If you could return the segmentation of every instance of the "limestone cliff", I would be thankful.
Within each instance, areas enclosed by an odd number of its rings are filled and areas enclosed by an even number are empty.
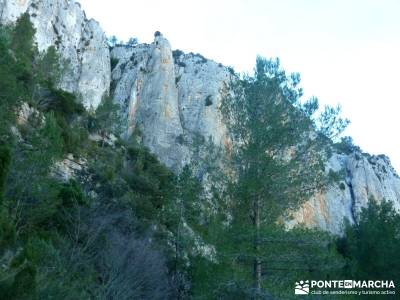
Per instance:
[[[36,30],[36,41],[40,51],[44,51],[51,46],[55,46],[67,64],[67,66],[60,84],[60,88],[76,93],[80,97],[87,108],[91,107],[96,108],[104,95],[108,93],[110,82],[110,56],[106,36],[96,21],[87,19],[84,12],[78,3],[72,0],[0,0],[0,23],[5,24],[13,22],[25,12],[29,14],[32,22]]]
[[[128,136],[137,124],[144,135],[144,143],[168,166],[178,171],[187,163],[194,160],[193,154],[195,137],[201,137],[205,140],[211,140],[216,146],[229,147],[229,142],[219,108],[220,107],[224,83],[228,83],[232,76],[228,68],[196,54],[185,54],[178,50],[172,52],[170,45],[162,35],[158,35],[151,45],[142,44],[134,47],[118,46],[113,49],[111,56],[118,62],[112,73],[114,99],[121,104],[126,120],[125,128]],[[353,223],[364,206],[373,198],[379,202],[385,200],[393,202],[394,206],[400,210],[400,180],[386,156],[371,156],[359,153],[345,154],[335,153],[327,163],[326,171],[336,174],[336,179],[324,193],[318,193],[303,205],[301,209],[295,213],[292,220],[288,221],[289,226],[303,224],[309,227],[317,227],[335,233],[341,233],[344,217]]]
[[[313,197],[303,205],[301,209],[294,214],[294,219],[288,223],[291,227],[297,224],[304,224],[309,227],[317,227],[335,233],[341,233],[344,217],[352,224],[357,220],[362,208],[367,206],[368,202],[373,199],[379,203],[385,200],[392,202],[395,208],[400,212],[400,178],[391,166],[390,161],[386,156],[371,156],[367,154],[353,153],[349,155],[341,154],[334,154],[327,164],[327,171],[333,172],[337,175],[337,179],[330,185],[325,193],[319,193]]]
[[[72,0],[0,0],[0,22],[5,23],[14,22],[23,12],[28,12],[37,31],[36,40],[41,52],[54,44],[63,58],[69,62],[69,67],[61,83],[62,88],[78,94],[87,108],[97,107],[102,97],[111,89],[111,95],[121,106],[125,136],[131,135],[135,128],[139,128],[145,145],[164,163],[176,172],[180,171],[185,164],[196,161],[196,141],[200,138],[227,149],[230,145],[220,111],[222,92],[226,83],[232,79],[230,69],[196,54],[186,54],[178,50],[172,51],[170,44],[160,33],[156,33],[154,43],[131,46],[115,46],[110,53],[104,33],[95,20],[87,20],[79,4]],[[400,210],[400,180],[391,166],[389,159],[383,156],[370,156],[356,152],[348,154],[334,153],[326,166],[327,172],[335,172],[337,178],[325,192],[317,194],[304,204],[302,208],[294,214],[294,219],[287,222],[291,226],[301,223],[311,227],[315,226],[336,233],[340,233],[343,218],[348,218],[352,223],[356,220],[362,207],[366,205],[371,198],[381,201],[385,199],[392,202],[396,208]],[[110,56],[114,62],[111,70]]]
[[[126,121],[124,125],[126,134],[130,136],[136,123],[143,134],[144,142],[167,166],[179,171],[183,166],[191,161],[194,141],[199,136],[207,139],[211,138],[215,144],[222,145],[226,130],[219,109],[221,102],[221,91],[225,82],[229,81],[231,75],[228,69],[217,63],[206,59],[199,55],[185,54],[180,51],[172,52],[170,43],[158,32],[152,45],[143,44],[135,47],[118,46],[112,50],[112,58],[119,62],[112,71],[113,88],[113,97],[121,105]]]

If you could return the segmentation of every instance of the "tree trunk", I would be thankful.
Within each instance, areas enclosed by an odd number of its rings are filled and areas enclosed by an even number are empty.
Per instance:
[[[254,227],[255,231],[254,238],[254,251],[255,255],[253,265],[253,271],[254,287],[257,292],[257,294],[260,294],[261,290],[262,274],[262,267],[260,255],[260,200],[258,196],[257,195],[253,205],[254,215]],[[258,296],[255,298],[258,299]]]
[[[184,295],[184,289],[182,279],[180,274],[181,270],[180,269],[181,249],[182,245],[181,244],[181,225],[183,221],[184,208],[181,196],[179,196],[179,221],[177,227],[177,234],[175,248],[176,246],[175,253],[176,251],[175,266],[175,270],[176,274],[179,274],[179,279],[177,290],[178,288],[177,295],[177,300],[180,300],[184,298],[183,293]],[[179,189],[179,195],[181,195],[181,191]]]

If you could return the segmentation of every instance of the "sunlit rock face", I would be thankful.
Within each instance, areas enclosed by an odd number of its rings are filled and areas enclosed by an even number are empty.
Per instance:
[[[211,139],[215,144],[220,145],[224,142],[226,129],[223,124],[219,109],[221,102],[221,94],[225,83],[227,83],[231,75],[225,67],[198,55],[184,54],[180,51],[172,52],[170,44],[161,34],[157,33],[154,42],[150,45],[143,44],[135,47],[119,46],[115,47],[112,52],[112,58],[118,62],[112,72],[113,98],[121,104],[123,113],[126,117],[125,128],[126,135],[131,135],[136,125],[142,133],[144,144],[168,166],[177,171],[181,170],[183,166],[191,161],[195,138],[199,136],[207,140]]]
[[[116,46],[110,53],[105,35],[96,21],[87,19],[79,4],[72,0],[0,0],[0,20],[3,24],[13,22],[24,12],[28,12],[36,29],[36,39],[39,49],[43,51],[53,44],[58,49],[63,59],[68,62],[68,67],[60,84],[61,88],[77,94],[88,109],[97,107],[103,97],[111,88],[111,96],[120,104],[123,121],[124,136],[129,137],[137,128],[141,133],[143,143],[166,165],[178,174],[187,163],[198,161],[198,141],[209,142],[228,151],[231,146],[220,110],[222,98],[232,77],[230,69],[196,54],[186,54],[180,51],[172,51],[169,42],[158,32],[152,44],[141,44],[134,46]],[[372,198],[379,202],[386,200],[392,202],[395,208],[400,210],[400,180],[391,166],[388,158],[384,156],[370,156],[357,153],[347,154],[334,154],[327,163],[326,170],[338,174],[337,179],[324,191],[315,195],[293,214],[293,219],[286,222],[290,228],[301,223],[309,227],[315,227],[335,233],[341,233],[343,229],[343,218],[348,219],[351,223],[356,221],[362,208],[366,206]],[[111,71],[110,54],[115,67]],[[205,173],[200,167],[197,171]]]
[[[159,34],[151,45],[141,44],[134,47],[118,46],[113,49],[111,55],[116,64],[112,72],[113,97],[122,106],[126,136],[130,136],[136,126],[142,132],[144,144],[163,162],[177,172],[186,164],[195,160],[195,138],[199,137],[225,149],[229,147],[229,140],[220,110],[222,96],[232,76],[228,68],[195,54],[185,54],[180,51],[172,51],[169,42]],[[391,201],[397,209],[400,209],[400,181],[387,158],[383,156],[368,156],[359,153],[347,154],[334,154],[327,163],[326,170],[337,174],[337,182],[332,182],[326,191],[318,193],[309,200],[293,215],[293,219],[287,222],[289,227],[302,224],[308,227],[316,227],[337,234],[343,232],[343,220],[347,218],[351,224],[357,219],[361,210],[372,198],[379,202],[384,200]]]
[[[16,0],[12,1],[8,0],[0,0],[0,21],[2,24],[7,23],[13,22],[22,14],[26,11],[31,1],[27,0]]]
[[[77,94],[87,109],[96,108],[104,95],[108,94],[110,82],[110,56],[106,36],[97,22],[86,18],[85,14],[78,3],[72,0],[0,0],[0,19],[3,24],[15,22],[23,13],[27,12],[36,30],[35,38],[40,51],[44,51],[51,46],[55,46],[59,52],[66,65],[63,77],[60,84],[60,88]]]
[[[375,200],[379,203],[386,201],[393,203],[394,208],[400,211],[400,179],[390,163],[389,159],[385,156],[370,156],[359,153],[354,153],[349,155],[334,154],[327,164],[327,170],[331,170],[337,173],[340,179],[330,185],[325,193],[318,193],[303,205],[301,209],[294,214],[294,219],[288,222],[289,228],[298,224],[303,224],[309,227],[317,227],[339,235],[343,230],[343,221],[345,217],[351,224],[357,221],[360,215],[362,208],[367,206],[369,201]]]

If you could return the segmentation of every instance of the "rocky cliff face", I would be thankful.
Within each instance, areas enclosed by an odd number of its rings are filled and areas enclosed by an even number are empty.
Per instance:
[[[334,154],[329,161],[326,169],[334,174],[336,178],[331,184],[325,193],[318,193],[303,205],[301,209],[294,214],[293,219],[289,222],[289,227],[299,224],[304,224],[308,227],[317,227],[338,234],[342,231],[343,219],[347,218],[350,223],[354,223],[358,218],[362,208],[367,206],[368,202],[373,199],[379,203],[385,200],[392,202],[395,208],[400,212],[400,179],[396,172],[391,166],[389,159],[385,156],[370,156],[366,154],[357,153],[353,153],[349,155],[339,154]]]
[[[141,44],[133,47],[117,46],[110,53],[104,33],[95,21],[87,20],[79,5],[74,0],[18,0],[14,1],[0,0],[0,19],[2,23],[14,22],[23,12],[28,12],[37,30],[36,38],[40,51],[52,45],[56,45],[63,58],[69,60],[69,69],[61,82],[61,87],[80,95],[86,107],[97,107],[103,95],[108,92],[111,83],[112,97],[120,104],[124,122],[125,136],[131,135],[135,128],[139,128],[142,134],[144,144],[164,163],[176,172],[180,171],[185,164],[196,161],[196,140],[210,141],[217,146],[229,148],[229,143],[220,110],[223,87],[233,76],[228,68],[197,54],[186,54],[178,50],[172,51],[170,44],[161,34],[157,33],[153,44]],[[334,172],[336,178],[326,192],[317,194],[304,204],[302,208],[293,214],[293,219],[288,221],[288,225],[304,224],[310,227],[318,227],[334,233],[341,233],[343,217],[352,222],[356,221],[362,207],[366,206],[371,197],[381,202],[385,199],[392,202],[396,208],[400,210],[400,180],[391,166],[388,158],[381,156],[369,156],[358,153],[344,154],[335,153],[327,164],[327,172]],[[110,56],[117,63],[111,72]]]
[[[126,129],[129,136],[136,124],[140,127],[144,137],[144,143],[168,166],[178,171],[187,163],[193,160],[194,139],[199,136],[204,140],[210,139],[216,146],[229,147],[229,142],[219,109],[221,101],[224,84],[229,82],[232,76],[226,67],[204,58],[200,55],[185,54],[178,50],[172,53],[170,45],[161,35],[156,37],[153,44],[133,47],[118,46],[112,52],[112,57],[119,61],[112,73],[114,89],[114,97],[122,106],[127,121]],[[356,152],[349,155],[335,153],[326,165],[327,172],[333,174],[335,179],[325,193],[318,193],[303,205],[301,209],[295,213],[288,225],[304,224],[309,227],[317,227],[335,233],[341,233],[344,217],[353,224],[363,207],[367,206],[368,200],[373,199],[379,202],[385,200],[393,202],[395,207],[400,210],[400,180],[386,156],[370,156]]]
[[[194,144],[197,137],[211,140],[217,145],[223,145],[226,128],[223,124],[219,109],[221,102],[221,91],[225,82],[229,81],[231,75],[228,69],[199,55],[185,54],[180,51],[172,52],[170,44],[161,34],[157,34],[154,41],[151,45],[139,45],[135,47],[118,46],[112,50],[112,58],[119,61],[112,73],[114,99],[120,103],[126,121],[124,125],[127,136],[131,134],[136,124],[143,135],[145,145],[161,159],[167,166],[179,171],[183,166],[191,161]]]
[[[87,19],[79,4],[73,0],[0,0],[0,22],[4,24],[13,22],[25,12],[29,14],[32,22],[36,30],[36,41],[40,51],[44,51],[51,46],[55,46],[65,61],[67,66],[60,84],[60,88],[76,93],[80,97],[87,108],[91,107],[96,108],[99,104],[103,96],[108,93],[110,82],[110,55],[105,34],[96,21]]]

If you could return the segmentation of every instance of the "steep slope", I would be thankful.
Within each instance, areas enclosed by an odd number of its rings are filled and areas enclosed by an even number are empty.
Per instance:
[[[126,120],[125,129],[129,136],[137,123],[143,135],[145,144],[168,166],[177,171],[192,160],[192,154],[196,137],[211,138],[216,145],[223,145],[226,130],[219,109],[221,102],[221,90],[231,77],[229,70],[221,65],[206,59],[199,55],[185,54],[177,50],[173,54],[169,42],[158,32],[152,45],[145,44],[134,47],[118,46],[113,49],[111,55],[118,63],[112,73],[114,99],[120,103]]]
[[[28,12],[37,31],[36,38],[39,49],[43,51],[52,45],[56,46],[62,56],[69,64],[60,86],[64,89],[78,94],[87,108],[96,108],[105,94],[111,89],[112,96],[121,106],[124,123],[125,136],[131,136],[136,126],[140,129],[144,144],[166,165],[178,173],[186,164],[197,160],[199,139],[203,144],[208,141],[217,146],[229,150],[230,144],[220,110],[222,95],[225,85],[233,76],[230,69],[196,54],[186,54],[178,50],[172,51],[170,44],[161,34],[157,33],[153,44],[140,44],[133,47],[127,46],[115,46],[110,53],[105,35],[96,21],[87,19],[79,4],[72,0],[0,0],[0,22],[5,23],[13,22],[24,12]],[[385,199],[394,203],[395,208],[400,209],[400,180],[391,166],[389,159],[383,156],[368,156],[355,152],[348,154],[335,153],[327,164],[326,169],[336,174],[336,179],[325,193],[316,195],[294,214],[294,219],[288,222],[290,226],[301,223],[311,227],[315,226],[336,233],[341,232],[342,218],[348,218],[352,223],[356,220],[361,208],[365,206],[372,197],[378,201]],[[117,63],[111,72],[110,56]]]
[[[329,161],[326,169],[337,174],[337,178],[330,186],[325,193],[316,195],[304,204],[301,209],[294,214],[294,219],[289,222],[290,226],[298,224],[304,224],[309,227],[317,227],[335,233],[341,233],[343,218],[347,218],[350,223],[354,223],[358,218],[362,208],[367,206],[368,202],[373,199],[379,203],[385,200],[393,203],[394,208],[400,211],[400,179],[395,170],[391,166],[389,158],[385,156],[370,156],[366,154],[357,153],[353,153],[348,155],[342,154],[334,154]]]
[[[137,123],[143,134],[144,142],[167,166],[178,170],[187,160],[187,150],[177,141],[184,135],[178,103],[178,91],[175,81],[175,71],[171,48],[168,41],[159,34],[152,45],[134,48],[116,48],[113,53],[113,57],[120,60],[113,73],[113,79],[118,81],[114,95],[115,99],[119,102],[124,112],[126,120],[126,135],[130,135]]]
[[[168,166],[178,171],[187,163],[195,160],[194,152],[196,136],[206,140],[211,140],[216,145],[229,150],[230,144],[220,110],[223,89],[232,77],[229,69],[197,54],[185,54],[178,50],[172,52],[169,44],[161,35],[155,37],[155,41],[150,45],[143,44],[135,47],[119,46],[113,49],[111,56],[119,62],[112,73],[114,99],[122,105],[127,122],[127,135],[131,134],[136,123],[138,124],[144,136],[144,143]],[[334,153],[326,167],[327,173],[333,173],[336,178],[326,192],[317,194],[304,204],[302,208],[293,215],[293,220],[288,221],[289,226],[303,224],[309,227],[317,227],[335,233],[341,233],[344,217],[353,223],[364,206],[373,198],[379,202],[385,200],[393,202],[395,208],[400,209],[400,180],[387,157],[355,153],[346,154]],[[166,57],[160,61],[158,57],[158,50]],[[174,57],[174,68],[170,57]]]
[[[43,51],[51,46],[55,46],[66,63],[66,70],[60,84],[60,88],[78,94],[87,108],[91,107],[96,108],[99,104],[103,96],[108,93],[110,82],[110,56],[106,36],[96,21],[87,19],[85,14],[78,3],[73,0],[19,0],[15,1],[3,0],[0,3],[0,20],[3,25],[14,21],[25,12],[29,14],[32,22],[36,29],[36,39],[39,50]]]

